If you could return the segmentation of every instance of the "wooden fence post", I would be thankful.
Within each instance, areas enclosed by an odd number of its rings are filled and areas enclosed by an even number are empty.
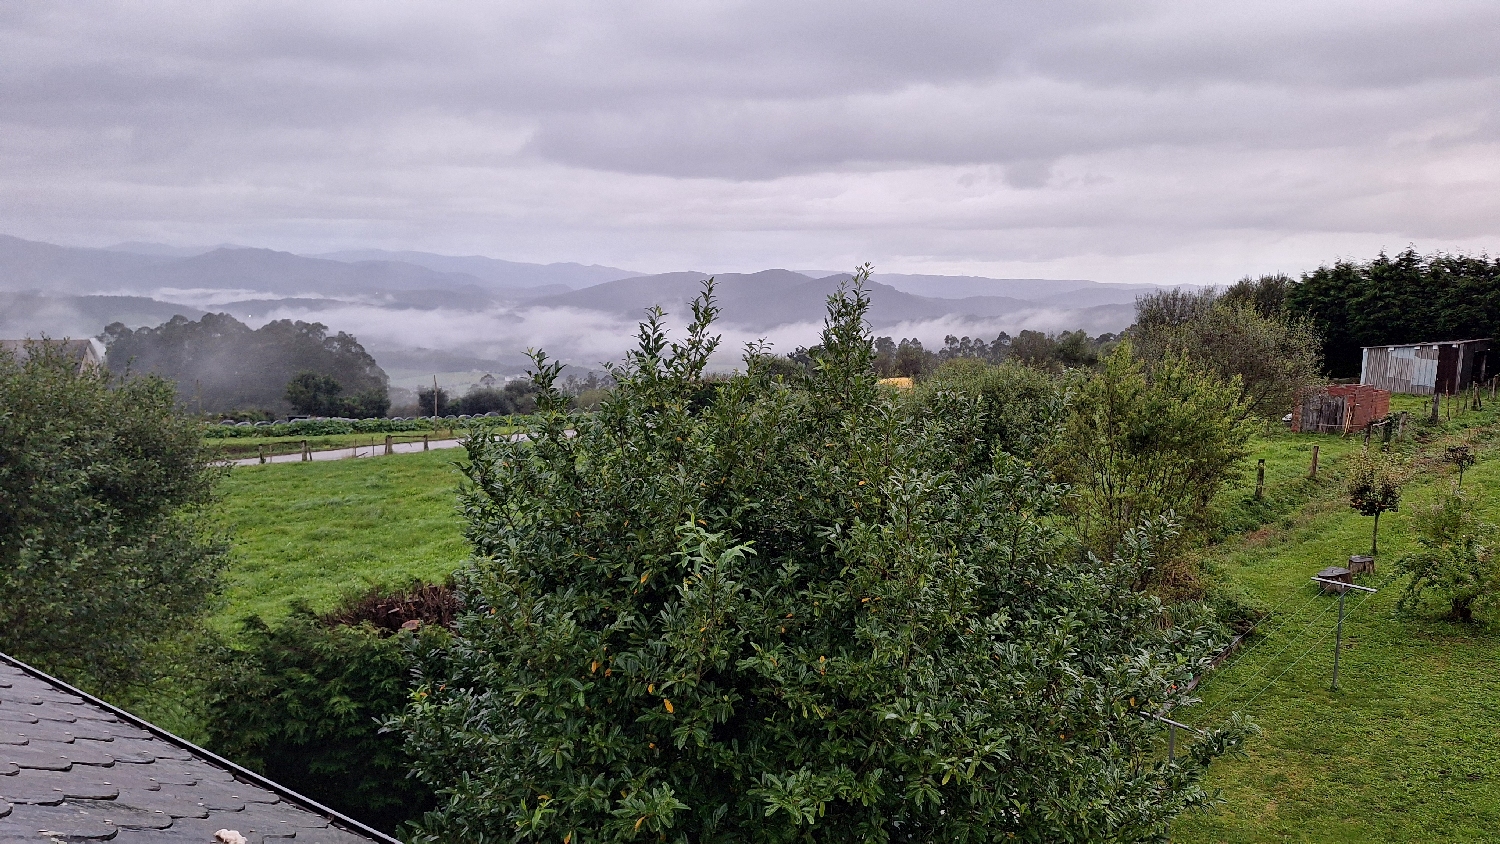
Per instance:
[[[307,440],[301,440],[301,459],[305,462],[311,460],[311,454]]]
[[[1320,446],[1315,443],[1312,448],[1311,466],[1309,476],[1312,479],[1317,479]]]
[[[1265,479],[1265,459],[1263,458],[1258,460],[1257,473],[1257,483],[1254,497],[1258,500],[1263,499]]]
[[[424,433],[422,441],[423,441],[423,450],[424,452],[429,450],[429,435]]]
[[[393,455],[392,435],[388,434],[385,437],[385,455]]]
[[[1433,404],[1431,412],[1431,422],[1436,423],[1440,421],[1440,402],[1441,394],[1435,387],[1434,392]]]

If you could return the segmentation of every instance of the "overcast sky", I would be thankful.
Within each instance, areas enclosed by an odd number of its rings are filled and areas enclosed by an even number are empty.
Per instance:
[[[84,246],[134,239],[189,245],[234,242],[305,252],[374,247],[667,270],[843,269],[867,260],[888,271],[1209,283],[1406,247],[1496,251],[1500,235],[1500,2],[933,2],[580,3],[90,2],[0,4],[0,232]]]

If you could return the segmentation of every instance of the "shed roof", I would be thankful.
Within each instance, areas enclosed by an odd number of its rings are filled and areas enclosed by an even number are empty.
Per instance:
[[[1465,345],[1479,343],[1490,343],[1492,338],[1475,338],[1475,339],[1431,341],[1395,344],[1390,344],[1362,347],[1362,349],[1380,349],[1410,348],[1424,346],[1442,346]]]
[[[219,830],[236,831],[251,844],[288,841],[315,844],[396,844],[394,840],[0,653],[0,843],[109,840],[121,844],[177,844],[181,842],[214,843]]]

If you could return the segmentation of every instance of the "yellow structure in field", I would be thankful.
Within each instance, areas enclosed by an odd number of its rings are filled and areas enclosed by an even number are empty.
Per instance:
[[[910,377],[891,377],[879,379],[878,383],[884,386],[893,387],[897,389],[912,389],[914,380]]]

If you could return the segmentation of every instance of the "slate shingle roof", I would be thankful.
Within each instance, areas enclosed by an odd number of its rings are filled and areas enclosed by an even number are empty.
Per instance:
[[[394,840],[264,779],[0,654],[0,843],[108,840],[120,844],[213,844],[218,829],[236,830],[251,844],[393,844]]]

